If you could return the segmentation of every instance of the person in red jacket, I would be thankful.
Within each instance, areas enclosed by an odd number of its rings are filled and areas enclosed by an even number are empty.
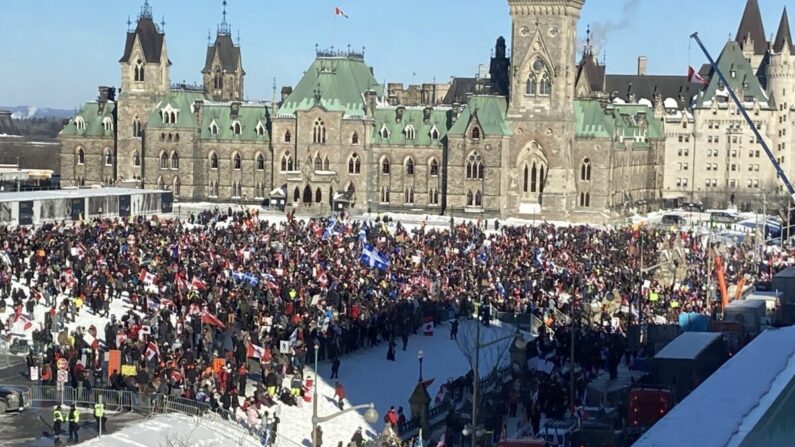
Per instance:
[[[345,398],[345,390],[341,383],[337,381],[335,381],[335,390],[334,397],[339,399],[338,400],[338,405],[341,411],[343,409],[344,403],[343,405],[343,401]]]
[[[389,411],[388,412],[385,416],[385,423],[386,421],[390,425],[393,430],[396,430],[398,422],[398,416],[394,406],[391,406]]]

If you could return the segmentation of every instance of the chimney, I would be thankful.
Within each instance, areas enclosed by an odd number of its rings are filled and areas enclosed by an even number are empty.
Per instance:
[[[644,76],[646,75],[647,67],[647,58],[644,56],[640,56],[639,58],[638,56],[637,69],[637,75],[640,76]]]
[[[239,101],[232,101],[230,105],[230,117],[234,119],[238,118],[239,111],[241,104]]]
[[[405,107],[403,106],[398,106],[396,109],[396,122],[400,123],[402,120],[405,109]]]
[[[452,105],[452,122],[455,123],[457,119],[460,112],[460,103],[456,102],[455,101]]]
[[[98,91],[99,89],[98,101],[97,99],[98,107],[98,113],[101,115],[108,100],[110,95],[110,87],[106,86],[99,86]]]
[[[431,107],[425,107],[423,110],[423,120],[426,124],[430,122],[430,120],[433,108]]]
[[[204,101],[200,99],[196,99],[198,100],[195,100],[193,106],[193,110],[194,114],[197,119],[197,121],[201,122],[201,115],[203,107]]]
[[[281,90],[281,101],[283,104],[292,92],[293,91],[292,87],[287,86],[283,86]]]
[[[373,116],[375,111],[377,100],[377,93],[373,90],[368,90],[364,92],[364,93],[368,116]]]

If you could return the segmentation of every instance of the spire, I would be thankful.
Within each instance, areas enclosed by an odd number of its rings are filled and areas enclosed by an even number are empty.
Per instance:
[[[752,50],[755,55],[763,55],[767,50],[767,42],[761,15],[759,7],[758,0],[747,0],[746,6],[735,38],[743,50]],[[753,44],[753,48],[744,48],[745,42],[749,37]]]
[[[227,11],[226,13],[227,0],[223,0],[222,5],[223,5],[222,20],[220,24],[218,25],[217,34],[222,35],[231,35],[231,27],[227,21]]]
[[[787,11],[786,7],[785,5],[783,12],[777,33],[774,40],[773,49],[776,53],[780,53],[783,50],[785,43],[789,45],[790,54],[795,54],[795,46],[793,46]]]
[[[144,0],[144,3],[141,8],[138,17],[139,21],[141,19],[152,19],[152,9],[150,5],[149,4],[148,0]]]
[[[586,35],[586,39],[583,51],[583,58],[586,58],[591,56],[593,51],[593,46],[592,48],[591,42],[590,35],[591,37],[590,25],[587,26]]]

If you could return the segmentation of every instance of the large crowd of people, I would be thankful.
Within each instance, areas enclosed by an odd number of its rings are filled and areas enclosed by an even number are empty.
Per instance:
[[[555,344],[533,343],[535,352],[557,350],[565,359],[568,315],[588,309],[596,324],[583,336],[592,349],[583,351],[581,363],[612,370],[626,352],[623,333],[629,322],[673,322],[680,311],[708,313],[714,309],[705,289],[711,275],[707,259],[713,244],[689,231],[663,231],[645,227],[600,228],[585,226],[501,226],[451,221],[446,228],[419,225],[411,229],[384,219],[361,221],[342,216],[303,220],[289,216],[286,221],[270,222],[255,211],[204,211],[184,221],[157,218],[101,219],[76,224],[50,223],[33,228],[0,227],[0,313],[8,309],[0,330],[6,336],[32,331],[34,349],[28,363],[41,368],[40,381],[53,384],[57,359],[68,359],[71,386],[102,387],[181,396],[242,415],[249,425],[258,426],[275,403],[293,405],[309,397],[312,379],[303,372],[315,357],[333,362],[334,376],[344,383],[347,353],[381,345],[393,356],[429,317],[435,320],[481,315],[486,321],[497,312],[534,315],[547,326],[542,332]],[[522,402],[528,419],[537,421],[540,414],[561,415],[567,408],[565,387],[558,376],[530,392],[507,390],[508,402]],[[666,283],[640,273],[642,265],[660,262],[660,252],[678,247],[684,250],[683,276]],[[728,248],[727,280],[736,281],[759,268],[741,248]],[[105,352],[119,350],[121,365],[135,365],[134,375],[115,371],[108,378]],[[106,318],[104,327],[80,327],[80,316],[87,314]],[[115,300],[127,303],[124,314],[111,312]]]

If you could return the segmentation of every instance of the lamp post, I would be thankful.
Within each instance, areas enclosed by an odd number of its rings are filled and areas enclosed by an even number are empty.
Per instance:
[[[349,412],[365,409],[364,418],[366,422],[373,424],[378,421],[379,415],[374,407],[374,403],[362,404],[350,407],[344,410],[322,417],[318,415],[318,350],[316,345],[315,350],[315,376],[313,398],[312,431],[311,437],[312,441],[312,447],[317,447],[317,431],[320,423],[327,422]]]
[[[423,378],[423,360],[424,354],[422,350],[420,350],[417,355],[419,363],[419,381],[422,382]]]

